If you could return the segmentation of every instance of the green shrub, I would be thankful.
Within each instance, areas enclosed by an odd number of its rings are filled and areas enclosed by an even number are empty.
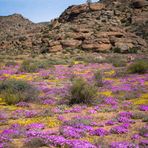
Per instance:
[[[20,71],[25,72],[30,72],[28,73],[37,72],[38,68],[38,66],[39,65],[35,64],[33,60],[24,60],[21,65],[20,70]]]
[[[10,104],[15,104],[21,101],[32,101],[37,98],[38,94],[38,92],[36,88],[27,82],[22,80],[19,80],[11,79],[9,80],[5,80],[1,82],[0,83],[0,95],[1,93],[0,97],[2,97],[7,104],[12,105]]]
[[[36,72],[40,69],[46,69],[50,67],[54,67],[52,66],[56,63],[55,62],[48,60],[42,60],[38,61],[32,60],[26,60],[22,62],[20,69],[20,71],[27,72],[29,73]]]
[[[96,82],[95,81],[96,86],[100,87],[104,86],[103,85],[102,75],[100,71],[96,71],[94,75]]]
[[[20,67],[20,71],[25,72],[30,72],[28,73],[36,72],[40,69],[44,69],[53,68],[55,64],[56,65],[66,64],[68,63],[67,59],[57,58],[52,58],[48,59],[44,57],[43,59],[39,59],[33,60],[34,59],[25,60],[23,61]]]
[[[79,118],[73,117],[72,119],[65,122],[64,124],[69,125],[67,126],[72,126],[80,124],[87,125],[91,125],[92,121],[92,119],[90,119],[83,117]]]
[[[132,119],[142,119],[146,117],[147,116],[143,113],[139,112],[134,112],[132,116]]]
[[[119,56],[120,57],[116,56],[114,56],[109,58],[108,57],[108,62],[113,64],[113,66],[118,67],[122,67],[126,66],[126,60],[122,58]]]
[[[136,61],[129,66],[127,71],[129,72],[127,73],[132,73],[132,74],[136,73],[141,74],[146,73],[148,69],[148,60],[147,59],[145,60],[140,60]]]
[[[39,148],[45,146],[46,146],[46,144],[42,138],[38,138],[34,137],[35,138],[32,138],[24,144],[24,147],[29,148]]]
[[[15,66],[17,63],[14,61],[10,61],[6,62],[5,66]]]
[[[148,122],[148,116],[145,116],[142,121],[144,122]]]
[[[121,53],[121,49],[117,47],[116,47],[111,50],[115,53]]]
[[[118,67],[125,67],[126,66],[126,62],[123,60],[114,60],[113,62],[113,66]]]
[[[73,59],[76,61],[81,61],[87,63],[107,63],[107,59],[102,57],[95,54],[89,53],[86,54],[86,53],[82,54],[77,54],[75,58]]]
[[[147,127],[143,127],[139,129],[139,134],[144,137],[145,137],[148,132],[148,128]]]
[[[80,78],[79,79],[75,79],[73,82],[70,92],[70,104],[82,104],[80,103],[88,104],[92,104],[95,99],[97,92],[97,90],[95,86],[93,85],[88,84],[84,79]]]
[[[135,47],[129,49],[129,53],[137,53],[138,52],[138,48],[133,48]]]
[[[114,76],[117,77],[123,77],[127,75],[126,69],[124,67],[122,68],[116,69],[116,72]]]

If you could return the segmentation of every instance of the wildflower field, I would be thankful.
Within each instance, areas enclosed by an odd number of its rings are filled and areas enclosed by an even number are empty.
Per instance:
[[[79,58],[71,61],[54,63],[46,64],[46,67],[37,63],[37,67],[28,65],[33,69],[22,68],[23,60],[15,60],[15,63],[9,62],[10,63],[1,62],[0,71],[0,148],[33,148],[43,147],[55,148],[53,147],[62,148],[147,148],[148,146],[148,93],[148,76],[147,69],[138,68],[133,72],[129,72],[128,69],[134,62],[134,60],[126,61],[124,65],[117,65],[118,59],[116,62],[100,61],[87,61]],[[86,85],[85,92],[81,84],[81,78]],[[74,87],[76,91],[72,90],[76,80],[78,84]],[[148,62],[147,58],[144,63]],[[30,63],[34,64],[31,60]],[[91,89],[94,93],[90,92]]]

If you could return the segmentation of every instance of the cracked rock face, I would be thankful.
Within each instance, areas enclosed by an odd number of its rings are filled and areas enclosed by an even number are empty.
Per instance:
[[[147,45],[148,41],[146,37],[147,33],[148,12],[148,8],[145,0],[117,0],[113,0],[109,2],[108,0],[103,0],[96,3],[92,3],[89,7],[85,4],[77,6],[72,6],[65,10],[61,15],[58,20],[58,24],[54,29],[50,31],[54,40],[58,40],[62,45],[63,49],[68,48],[73,48],[71,49],[79,48],[83,50],[90,50],[100,52],[111,52],[115,49],[120,49],[120,53],[127,53],[134,49],[139,52],[143,52],[147,51]],[[135,3],[139,5],[138,7],[139,8],[135,7]],[[144,27],[138,27],[142,25]],[[146,35],[143,37],[144,33]],[[50,47],[49,50],[50,52]]]
[[[46,52],[58,52],[63,50],[67,48],[75,50],[76,49],[88,50],[100,52],[113,52],[118,49],[122,53],[127,53],[132,51],[141,52],[148,52],[148,0],[102,0],[96,3],[92,3],[89,7],[87,4],[77,5],[71,6],[64,11],[59,18],[52,21],[48,24],[34,24],[28,20],[25,19],[21,16],[17,15],[6,17],[0,17],[1,27],[2,31],[0,32],[1,36],[0,41],[0,51],[8,50],[12,49],[19,50],[23,49],[23,51],[31,50],[38,51],[44,51],[46,48]],[[9,21],[13,21],[13,26],[8,23]],[[9,29],[4,28],[6,23]],[[15,22],[24,22],[19,24]]]

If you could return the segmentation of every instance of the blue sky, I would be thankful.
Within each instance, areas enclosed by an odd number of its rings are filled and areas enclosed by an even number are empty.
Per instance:
[[[19,13],[28,18],[34,22],[38,22],[49,21],[54,18],[58,17],[67,7],[71,5],[84,3],[87,1],[85,0],[0,0],[0,16],[4,16],[9,15],[15,13]],[[94,2],[99,0],[93,0]]]

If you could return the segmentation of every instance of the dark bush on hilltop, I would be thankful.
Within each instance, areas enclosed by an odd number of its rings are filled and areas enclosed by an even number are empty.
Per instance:
[[[5,80],[0,82],[0,96],[7,104],[12,105],[10,104],[15,104],[22,101],[32,101],[38,97],[38,92],[36,88],[32,85],[25,81],[21,80],[9,79],[10,80]]]
[[[148,70],[148,59],[144,59],[142,60],[138,60],[133,63],[129,66],[127,71],[129,72],[127,73],[133,73],[134,74],[135,73],[142,74],[147,72]]]
[[[97,94],[97,90],[95,86],[93,85],[91,85],[83,79],[81,78],[77,78],[79,79],[75,79],[73,82],[70,92],[70,102],[68,103],[73,104],[82,104],[80,103],[88,104],[92,104],[94,101]]]

